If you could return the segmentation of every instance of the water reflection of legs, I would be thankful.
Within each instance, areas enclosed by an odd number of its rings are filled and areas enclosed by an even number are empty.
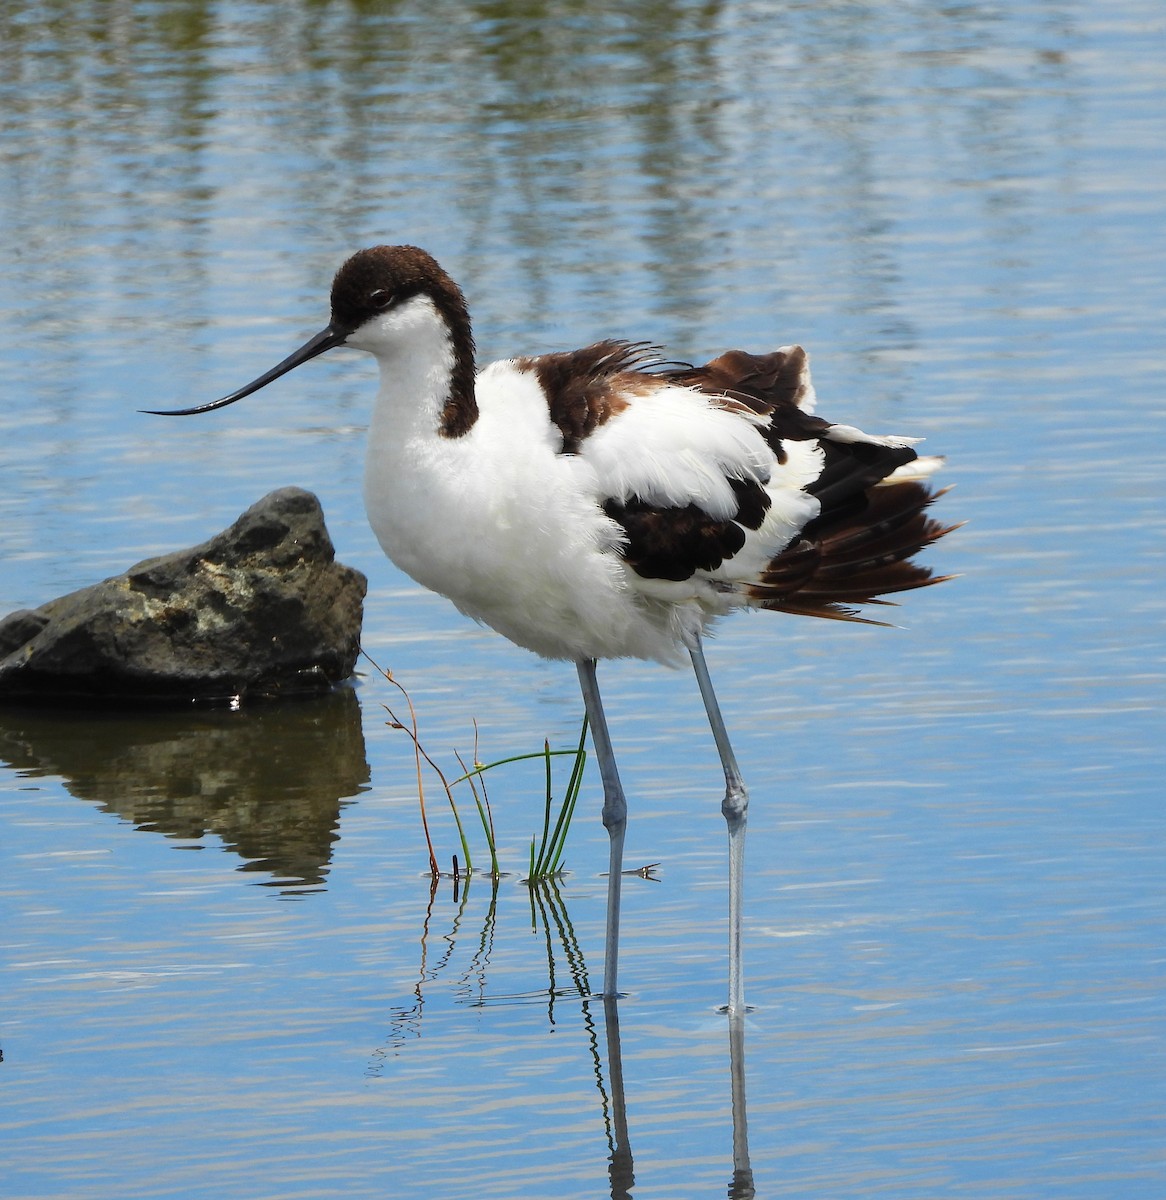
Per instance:
[[[746,1108],[746,1084],[744,1054],[744,1017],[741,1012],[730,1013],[729,1024],[729,1036],[733,1131],[733,1174],[728,1191],[728,1200],[753,1200],[755,1191],[749,1153]]]
[[[601,1071],[596,1061],[597,1079],[605,1110],[609,1156],[608,1165],[611,1200],[630,1200],[635,1182],[633,1155],[631,1149],[625,1095],[618,1007],[619,1001],[617,997],[603,997],[608,1056],[608,1081],[605,1089]],[[728,1200],[753,1200],[756,1195],[749,1154],[746,1105],[746,1079],[744,1055],[744,1015],[734,1012],[729,1019],[729,1046],[733,1132],[732,1141],[733,1172],[727,1192]],[[584,1010],[588,1011],[588,1002],[584,999]]]
[[[628,1131],[618,1011],[618,998],[606,995],[603,999],[608,1053],[609,1081],[611,1096],[611,1122],[608,1133],[609,1149],[609,1178],[612,1200],[630,1200],[635,1181],[633,1160]]]

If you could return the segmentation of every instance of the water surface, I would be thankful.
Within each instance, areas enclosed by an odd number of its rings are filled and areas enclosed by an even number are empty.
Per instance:
[[[512,6],[505,3],[0,3],[0,381],[0,612],[38,604],[158,552],[206,539],[271,488],[298,483],[320,494],[340,557],[370,575],[364,644],[412,693],[426,747],[452,772],[455,750],[490,757],[574,743],[581,713],[572,669],[535,661],[416,588],[384,561],[362,517],[359,480],[374,370],[362,356],[329,355],[248,401],[196,422],[160,422],[136,410],[210,400],[252,378],[324,324],[329,277],[352,248],[385,240],[426,245],[467,289],[483,359],[620,335],[657,341],[683,359],[799,341],[810,347],[822,413],[872,429],[919,435],[949,459],[944,514],[971,522],[931,555],[959,581],[908,598],[889,631],[742,614],[710,646],[710,661],[752,794],[745,932],[749,1018],[734,1056],[724,1018],[725,855],[718,769],[694,685],[655,666],[612,664],[601,674],[632,809],[627,864],[661,866],[627,882],[619,1014],[585,998],[600,978],[606,855],[590,774],[559,889],[531,894],[520,879],[542,806],[538,764],[496,771],[489,784],[506,878],[429,891],[411,746],[383,711],[400,698],[374,670],[331,701],[270,711],[88,717],[0,713],[1,1117],[3,1197],[684,1196],[1151,1196],[1166,1186],[1163,968],[1166,420],[1162,371],[1164,18],[1151,3]],[[432,777],[426,792],[443,866],[459,846]]]

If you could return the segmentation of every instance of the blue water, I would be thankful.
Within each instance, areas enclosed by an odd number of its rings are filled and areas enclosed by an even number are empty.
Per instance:
[[[320,494],[340,558],[370,575],[364,645],[412,694],[425,746],[451,775],[479,735],[482,759],[574,744],[581,714],[573,670],[525,656],[394,572],[368,532],[358,498],[373,368],[362,356],[328,355],[246,402],[197,421],[161,422],[136,410],[207,401],[249,380],[324,324],[330,274],[353,248],[383,240],[426,245],[467,289],[482,359],[618,336],[656,340],[683,359],[799,341],[810,348],[822,414],[874,430],[919,435],[948,460],[942,515],[970,522],[929,556],[958,581],[906,598],[891,631],[744,614],[725,624],[708,655],[751,794],[745,939],[748,1016],[735,1126],[725,997],[725,853],[718,767],[692,680],[639,664],[607,665],[600,675],[632,808],[627,865],[660,864],[651,878],[626,880],[620,1021],[584,995],[600,981],[607,845],[589,772],[558,893],[532,895],[520,879],[542,816],[542,766],[501,767],[488,778],[505,878],[430,892],[411,747],[383,710],[400,698],[366,663],[359,686],[327,703],[263,712],[89,718],[0,712],[0,1193],[2,1197],[747,1196],[744,1148],[757,1196],[1104,1197],[1166,1194],[1166,816],[1164,810],[1166,411],[1163,366],[1166,20],[1152,3],[529,6],[85,1],[0,5],[0,613],[42,601],[216,532],[272,487],[298,483]],[[440,787],[426,775],[426,803],[443,867],[460,850]],[[479,865],[484,855],[468,795],[461,806]]]

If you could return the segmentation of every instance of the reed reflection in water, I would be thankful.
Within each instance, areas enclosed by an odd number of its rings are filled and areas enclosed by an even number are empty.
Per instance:
[[[613,1200],[630,1200],[636,1182],[620,1032],[619,997],[593,995],[584,954],[556,879],[529,883],[532,929],[542,935],[546,953],[547,987],[522,993],[494,993],[487,984],[497,913],[499,880],[470,880],[454,895],[459,904],[447,931],[439,933],[431,927],[439,881],[433,880],[421,935],[418,975],[412,1003],[394,1008],[388,1043],[371,1056],[368,1074],[380,1078],[407,1043],[422,1037],[427,988],[439,985],[447,974],[456,1006],[474,1008],[545,1003],[548,1028],[576,1020],[582,1027],[594,1075],[607,1148],[610,1191]],[[755,1193],[748,1143],[745,1059],[745,1014],[730,1014],[727,1019],[732,1122],[731,1174],[726,1193],[730,1200],[751,1200]],[[490,898],[480,928],[463,928],[471,889],[484,885],[490,888]],[[443,944],[435,961],[429,961],[429,942],[436,937]],[[468,954],[463,948],[459,962],[459,943],[469,942]]]

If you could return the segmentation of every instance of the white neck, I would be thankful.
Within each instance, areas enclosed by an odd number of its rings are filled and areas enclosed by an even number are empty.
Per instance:
[[[378,359],[381,381],[370,428],[369,457],[381,457],[383,439],[397,441],[427,433],[436,435],[450,394],[455,358],[452,336],[445,320],[428,297],[419,296],[370,321],[348,337],[346,345],[369,351]]]
[[[441,544],[443,533],[459,520],[456,479],[464,477],[468,458],[473,456],[472,437],[449,437],[442,431],[458,359],[448,323],[428,298],[418,297],[365,324],[347,342],[376,355],[382,378],[369,429],[363,494],[369,521],[385,552],[397,565],[425,585],[448,594],[445,578],[431,574],[437,565],[432,556],[432,546]]]

